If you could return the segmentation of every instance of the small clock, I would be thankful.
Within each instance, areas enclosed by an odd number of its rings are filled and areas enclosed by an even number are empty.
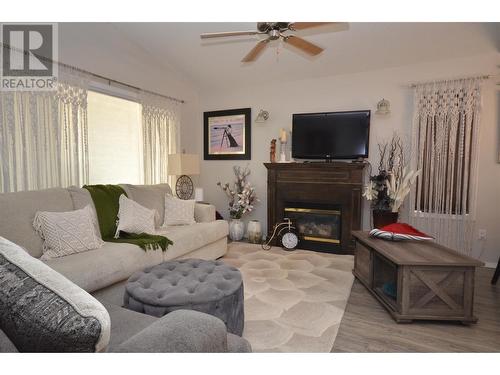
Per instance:
[[[298,237],[295,233],[290,231],[282,235],[281,242],[283,247],[289,250],[295,249],[297,247],[298,243]]]
[[[296,229],[292,224],[291,220],[287,218],[284,218],[285,221],[274,226],[273,232],[271,236],[267,241],[262,244],[262,248],[265,250],[270,250],[273,239],[276,238],[278,243],[282,242],[281,243],[282,247],[286,250],[293,250],[298,246],[299,240]]]

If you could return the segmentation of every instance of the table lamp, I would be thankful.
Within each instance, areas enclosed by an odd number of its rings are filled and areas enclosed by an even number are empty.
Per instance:
[[[177,180],[175,188],[177,197],[186,200],[191,198],[194,189],[192,179],[187,175],[198,175],[200,170],[199,159],[199,154],[190,154],[182,153],[180,154],[172,154],[168,155],[168,174],[171,175],[180,176]]]

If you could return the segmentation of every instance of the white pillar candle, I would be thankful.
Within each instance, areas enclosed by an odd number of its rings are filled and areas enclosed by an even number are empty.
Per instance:
[[[286,143],[287,141],[287,133],[285,129],[281,129],[280,134],[280,139],[281,143]]]

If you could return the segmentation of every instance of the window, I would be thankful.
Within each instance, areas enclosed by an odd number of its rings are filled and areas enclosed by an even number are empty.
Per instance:
[[[141,107],[139,103],[92,91],[88,91],[88,130],[89,184],[116,184],[121,183],[142,184],[144,180],[143,165],[143,144],[141,116]]]

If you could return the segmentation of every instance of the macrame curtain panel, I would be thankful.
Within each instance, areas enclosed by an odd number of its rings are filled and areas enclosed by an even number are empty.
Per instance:
[[[0,92],[0,192],[10,192],[76,185],[80,186],[88,182],[87,110],[87,88],[86,79],[60,68],[58,90],[47,92]]]
[[[413,187],[411,196],[412,208],[410,218],[413,225],[435,237],[437,242],[466,254],[470,254],[472,245],[472,234],[474,225],[476,200],[478,137],[482,78],[473,78],[416,85],[414,92],[414,112],[412,142],[412,160],[413,168],[423,170]]]
[[[142,103],[143,146],[144,158],[144,179],[146,184],[173,183],[173,177],[168,175],[168,154],[177,153],[177,131],[180,118],[180,112],[178,104],[172,103],[159,97],[153,95],[143,94],[141,99]]]

